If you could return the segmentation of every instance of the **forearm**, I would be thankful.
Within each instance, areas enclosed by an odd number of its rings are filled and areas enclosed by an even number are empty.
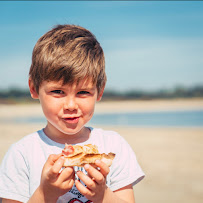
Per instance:
[[[64,162],[64,158],[60,156],[62,155],[60,154],[56,155],[52,154],[53,155],[50,155],[43,168],[42,173],[40,184],[39,186],[29,200],[28,203],[34,203],[38,202],[43,203],[56,203],[59,197],[63,195],[69,191],[73,186],[74,184],[75,176],[74,169],[70,167],[67,167],[60,172]]]
[[[105,203],[108,202],[113,202],[130,203],[135,203],[135,201],[133,189],[132,185],[128,185],[124,187],[117,190],[113,192],[108,188],[105,198]]]
[[[134,200],[130,201],[127,199],[128,200],[123,200],[124,197],[121,197],[121,198],[115,193],[108,188],[107,187],[103,201],[99,202],[102,203],[107,203],[111,202],[122,203],[134,203]]]
[[[47,197],[45,196],[43,192],[40,188],[41,187],[38,187],[29,200],[28,203],[34,203],[38,202],[43,203],[56,203],[57,199],[51,196]]]

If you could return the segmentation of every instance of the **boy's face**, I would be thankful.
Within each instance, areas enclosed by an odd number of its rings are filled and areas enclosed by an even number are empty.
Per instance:
[[[30,79],[29,83],[31,95],[34,99],[39,99],[44,113],[46,117],[48,123],[45,129],[45,133],[56,141],[60,142],[60,139],[63,140],[62,138],[68,139],[67,135],[73,135],[69,138],[76,136],[77,137],[84,136],[85,129],[84,126],[92,117],[94,112],[95,103],[100,100],[103,92],[102,90],[100,95],[98,95],[97,87],[90,82],[86,80],[81,81],[77,86],[76,84],[70,85],[62,85],[62,82],[56,82],[52,81],[50,82],[44,81],[41,85],[39,89],[39,94],[35,90],[32,82]]]

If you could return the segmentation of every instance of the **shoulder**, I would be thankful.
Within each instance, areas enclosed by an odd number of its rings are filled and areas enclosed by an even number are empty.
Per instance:
[[[37,154],[33,149],[34,146],[38,139],[39,141],[39,136],[38,132],[35,132],[24,137],[17,142],[11,145],[4,157],[1,163],[0,170],[0,179],[3,181],[0,181],[0,192],[2,196],[2,197],[7,198],[17,199],[22,202],[27,202],[29,195],[30,186],[29,183],[32,179],[31,175],[33,170],[40,170],[39,165],[33,164],[31,165],[32,160],[35,160],[31,157]]]
[[[3,159],[4,161],[8,160],[23,159],[26,163],[27,161],[27,157],[32,154],[34,150],[33,150],[36,145],[36,143],[38,143],[40,142],[40,138],[39,131],[35,131],[37,132],[32,133],[28,135],[27,135],[15,143],[14,143],[10,146]]]
[[[20,151],[27,148],[28,149],[34,145],[34,143],[38,142],[40,139],[40,137],[39,132],[42,130],[38,131],[37,131],[33,133],[27,135],[15,143],[11,145],[10,149],[20,150]]]
[[[92,139],[93,143],[97,145],[98,146],[100,151],[106,153],[110,152],[117,153],[118,153],[123,145],[127,147],[128,145],[128,144],[123,137],[116,132],[111,130],[106,130],[99,128],[92,128]]]
[[[123,139],[117,132],[110,130],[106,130],[99,128],[92,128],[92,134],[98,138],[100,138],[100,137],[108,140],[109,139]]]
[[[115,131],[99,129],[95,128],[96,129],[92,129],[92,131],[94,139],[94,143],[98,145],[99,147],[99,152],[101,148],[101,153],[107,153],[112,152],[116,154],[115,158],[111,167],[107,182],[108,182],[109,187],[114,191],[124,187],[131,184],[133,185],[140,181],[144,176],[144,174],[137,161],[136,156],[133,149],[131,147],[129,143],[120,135],[116,132]]]

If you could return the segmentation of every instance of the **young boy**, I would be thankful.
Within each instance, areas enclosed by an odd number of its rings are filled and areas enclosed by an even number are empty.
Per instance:
[[[3,160],[0,171],[0,196],[3,203],[19,202],[40,203],[46,202],[71,203],[89,202],[100,203],[125,202],[130,203],[134,203],[133,185],[140,181],[144,176],[133,151],[125,140],[115,132],[98,129],[84,126],[92,118],[94,111],[95,103],[101,99],[104,89],[106,80],[104,56],[102,48],[92,33],[82,27],[71,25],[59,25],[48,32],[39,39],[34,48],[29,76],[29,87],[32,98],[39,99],[45,116],[47,120],[47,124],[45,128],[29,135],[12,145]],[[61,153],[65,143],[75,145],[93,144],[97,145],[100,153],[105,153],[114,152],[116,156],[110,168],[100,160],[96,160],[97,169],[88,164],[83,167],[69,167],[63,168],[64,159]]]

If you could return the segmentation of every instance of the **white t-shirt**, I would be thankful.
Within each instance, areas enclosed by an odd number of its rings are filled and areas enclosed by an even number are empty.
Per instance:
[[[0,203],[3,198],[15,200],[23,202],[27,202],[39,185],[43,166],[50,154],[60,154],[65,145],[63,144],[57,143],[47,137],[42,129],[39,131],[26,136],[16,143],[12,145],[6,154],[2,162],[0,170]],[[115,132],[111,131],[105,131],[101,129],[91,128],[91,137],[86,141],[78,144],[82,145],[85,144],[96,144],[100,153],[107,153],[112,152],[116,154],[116,156],[110,169],[110,172],[107,177],[107,186],[113,191],[114,191],[130,184],[136,185],[144,176],[144,174],[137,161],[134,152],[126,141],[119,135]],[[58,199],[57,203],[91,202],[86,199],[77,189],[74,184],[72,189]],[[85,172],[83,168],[75,167],[75,170],[82,170]]]

